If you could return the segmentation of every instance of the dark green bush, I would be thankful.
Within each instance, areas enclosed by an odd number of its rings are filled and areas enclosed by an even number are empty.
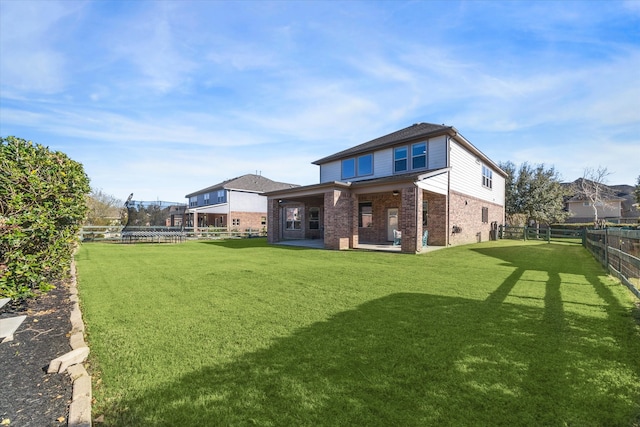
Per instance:
[[[73,251],[77,242],[77,235],[86,213],[85,195],[90,191],[89,181],[81,164],[70,159],[63,153],[50,151],[47,147],[14,137],[0,138],[0,297],[19,299],[28,298],[50,289],[55,281],[65,276],[68,272]]]

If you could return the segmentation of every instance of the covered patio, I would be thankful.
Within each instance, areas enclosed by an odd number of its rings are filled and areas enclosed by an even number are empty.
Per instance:
[[[448,213],[448,199],[446,193],[439,184],[448,169],[421,174],[388,177],[356,182],[330,182],[267,193],[268,201],[268,239],[270,243],[277,244],[299,241],[321,241],[324,248],[341,250],[352,249],[384,250],[394,252],[417,253],[430,246],[447,246]]]

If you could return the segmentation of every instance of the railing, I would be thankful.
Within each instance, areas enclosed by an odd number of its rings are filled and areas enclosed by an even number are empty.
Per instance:
[[[124,243],[149,242],[160,243],[177,243],[189,240],[204,240],[259,237],[266,236],[266,229],[227,230],[226,228],[220,228],[198,227],[195,231],[193,227],[167,227],[151,226],[147,227],[135,226],[128,226],[125,231],[123,226],[85,226],[81,229],[80,236],[81,241],[86,242],[95,242],[100,241]]]
[[[586,230],[585,237],[585,246],[610,274],[614,275],[638,297],[640,298],[640,230],[625,230],[611,229],[607,228],[602,230]]]
[[[498,236],[500,239],[533,240],[541,240],[549,242],[553,240],[560,240],[567,241],[567,239],[572,239],[576,240],[576,243],[582,243],[584,236],[584,229],[571,229],[528,227],[520,227],[499,225],[498,230]]]
[[[596,230],[586,229],[561,229],[530,227],[499,226],[498,235],[500,239],[539,240],[550,242],[554,240],[561,240],[567,242],[581,243],[603,266],[609,273],[615,276],[640,299],[640,230],[631,230],[608,228]]]

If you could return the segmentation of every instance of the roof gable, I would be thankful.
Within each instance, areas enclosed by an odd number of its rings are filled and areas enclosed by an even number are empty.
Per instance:
[[[273,181],[261,175],[247,174],[227,180],[206,188],[186,195],[185,197],[187,198],[201,194],[221,190],[233,190],[260,193],[297,187],[299,185]]]
[[[457,132],[450,126],[440,125],[428,123],[418,123],[408,127],[378,138],[358,145],[312,162],[312,164],[318,165],[341,158],[390,146],[413,140]]]

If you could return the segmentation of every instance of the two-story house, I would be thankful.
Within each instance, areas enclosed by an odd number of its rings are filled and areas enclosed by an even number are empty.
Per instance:
[[[598,220],[602,220],[615,223],[636,223],[640,215],[637,209],[634,205],[635,198],[633,194],[634,187],[627,185],[623,185],[609,186],[604,184],[600,184],[600,192],[599,199],[595,204],[588,200],[579,190],[583,178],[579,178],[573,182],[563,184],[569,191],[573,190],[574,194],[565,199],[565,206],[569,216],[566,221],[570,223],[588,223],[593,222],[596,218],[596,212]]]
[[[320,168],[320,183],[311,185],[268,192],[268,241],[274,243],[290,239],[323,239],[325,248],[338,250],[356,248],[361,244],[400,244],[402,252],[413,253],[420,252],[425,244],[437,246],[455,245],[489,239],[492,225],[504,222],[505,208],[505,172],[460,134],[454,127],[427,123],[419,123],[315,161]]]
[[[293,188],[298,185],[273,181],[261,175],[248,174],[233,178],[191,193],[185,196],[188,200],[188,225],[196,227],[214,227],[225,228],[229,231],[236,230],[240,231],[248,229],[264,229],[267,225],[267,199],[264,193],[270,191]]]

